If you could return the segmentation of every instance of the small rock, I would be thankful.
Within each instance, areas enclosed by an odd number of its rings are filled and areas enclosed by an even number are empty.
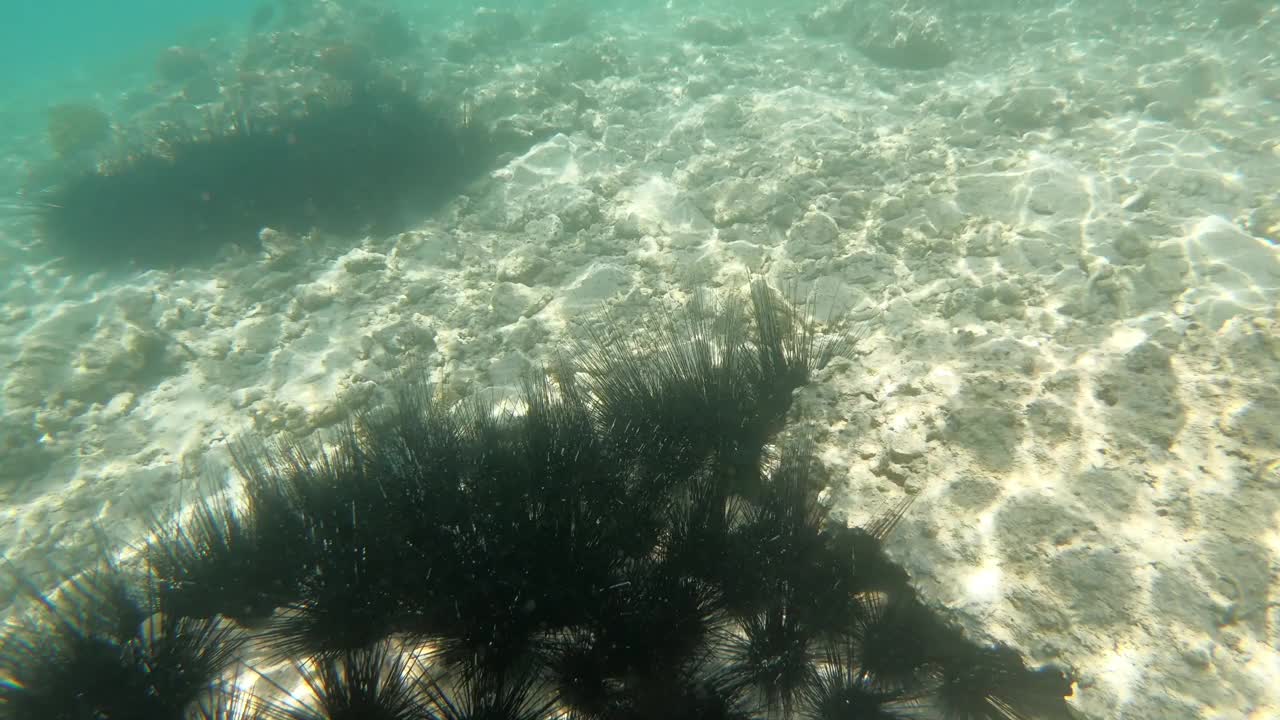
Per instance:
[[[355,275],[382,270],[387,267],[386,256],[379,253],[374,253],[360,249],[354,249],[341,262],[342,267],[347,273]]]
[[[514,282],[529,285],[533,284],[534,278],[547,267],[547,261],[536,253],[533,247],[525,246],[514,250],[498,262],[497,271],[498,279],[507,282]]]
[[[683,33],[695,42],[715,46],[727,46],[740,44],[746,41],[748,37],[745,27],[740,23],[735,21],[702,17],[696,17],[687,21],[682,28]]]
[[[1021,87],[1012,90],[992,100],[985,109],[985,116],[1004,131],[1015,134],[1019,134],[1051,127],[1060,123],[1063,117],[1066,104],[1060,90],[1050,87]]]
[[[789,230],[786,245],[787,252],[793,259],[817,259],[836,255],[839,247],[839,229],[834,219],[825,213],[814,211],[808,213]]]
[[[954,60],[954,53],[943,35],[941,22],[936,16],[895,11],[888,16],[886,22],[876,26],[865,35],[858,47],[865,55],[878,64],[887,67],[914,70],[925,70],[943,67]]]

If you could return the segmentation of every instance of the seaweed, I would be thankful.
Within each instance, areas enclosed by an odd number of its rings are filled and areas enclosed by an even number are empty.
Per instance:
[[[50,144],[57,156],[64,160],[72,159],[105,143],[111,136],[111,123],[107,115],[92,105],[84,103],[64,103],[53,106],[48,113],[47,131]]]
[[[240,116],[203,132],[156,133],[132,152],[86,171],[71,174],[39,197],[39,234],[48,249],[76,265],[97,269],[128,263],[149,267],[169,267],[210,259],[227,245],[256,246],[259,231],[265,227],[301,235],[316,229],[339,234],[397,232],[420,220],[483,173],[510,142],[383,82],[355,83],[351,92],[312,105],[298,115]],[[51,119],[51,136],[60,153],[76,152],[101,140],[107,126],[104,119],[75,105]]]

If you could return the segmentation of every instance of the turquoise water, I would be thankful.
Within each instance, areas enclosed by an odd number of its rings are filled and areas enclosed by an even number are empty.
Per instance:
[[[112,94],[135,90],[153,83],[156,57],[165,48],[177,45],[204,49],[219,46],[230,52],[248,36],[256,13],[270,11],[271,21],[279,21],[289,3],[270,0],[226,0],[222,2],[167,2],[163,0],[127,0],[123,2],[97,2],[93,0],[10,0],[5,3],[0,32],[0,132],[37,130],[50,103],[91,99],[111,99]],[[442,24],[472,11],[476,5],[465,2],[376,2],[346,4],[399,11],[428,27],[438,22]],[[486,7],[533,10],[545,4],[542,0],[500,0],[482,4]]]
[[[93,89],[92,83],[110,80],[112,73],[150,64],[152,53],[185,39],[247,25],[254,9],[261,4],[258,0],[226,0],[218,3],[168,2],[161,0],[132,0],[124,2],[103,2],[67,0],[8,0],[0,30],[0,64],[4,86],[1,98],[15,92],[34,98],[46,94],[56,94],[76,88]]]

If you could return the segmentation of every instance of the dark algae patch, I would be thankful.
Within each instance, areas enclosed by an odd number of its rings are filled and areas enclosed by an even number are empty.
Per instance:
[[[301,234],[315,229],[335,233],[395,233],[413,225],[489,169],[499,155],[514,148],[485,129],[410,94],[371,83],[331,99],[315,100],[298,114],[251,118],[245,114],[229,118],[225,129],[173,129],[153,137],[145,147],[62,179],[40,197],[40,235],[47,247],[74,264],[94,267],[129,262],[146,267],[178,265],[208,257],[228,243],[253,244],[264,226]],[[98,141],[99,127],[88,109],[63,109],[49,130],[65,153]]]

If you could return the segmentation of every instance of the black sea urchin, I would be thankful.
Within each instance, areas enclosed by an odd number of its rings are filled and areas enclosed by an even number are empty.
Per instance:
[[[849,343],[824,344],[810,317],[767,286],[755,285],[751,303],[698,303],[668,314],[629,340],[617,325],[582,342],[579,361],[530,380],[512,405],[476,398],[451,408],[421,380],[404,381],[386,406],[358,414],[323,447],[239,445],[235,459],[247,483],[244,503],[214,500],[157,527],[140,593],[117,573],[73,581],[58,599],[39,602],[35,629],[9,633],[0,652],[0,720],[38,716],[99,719],[255,716],[309,720],[364,719],[617,720],[747,718],[1013,720],[1066,718],[1071,679],[1057,668],[1030,669],[1012,649],[977,646],[929,608],[882,546],[909,504],[898,506],[864,529],[831,522],[816,496],[826,479],[804,437],[776,445],[794,390]],[[253,701],[232,688],[230,659],[257,664],[265,658],[293,667],[293,683],[271,676],[279,697]]]
[[[201,698],[233,662],[242,640],[231,626],[217,619],[189,618],[166,612],[153,593],[137,591],[114,566],[106,565],[69,579],[50,597],[35,593],[36,611],[24,625],[6,635],[0,647],[0,719],[9,720],[44,718],[151,718],[181,720],[186,709]]]

